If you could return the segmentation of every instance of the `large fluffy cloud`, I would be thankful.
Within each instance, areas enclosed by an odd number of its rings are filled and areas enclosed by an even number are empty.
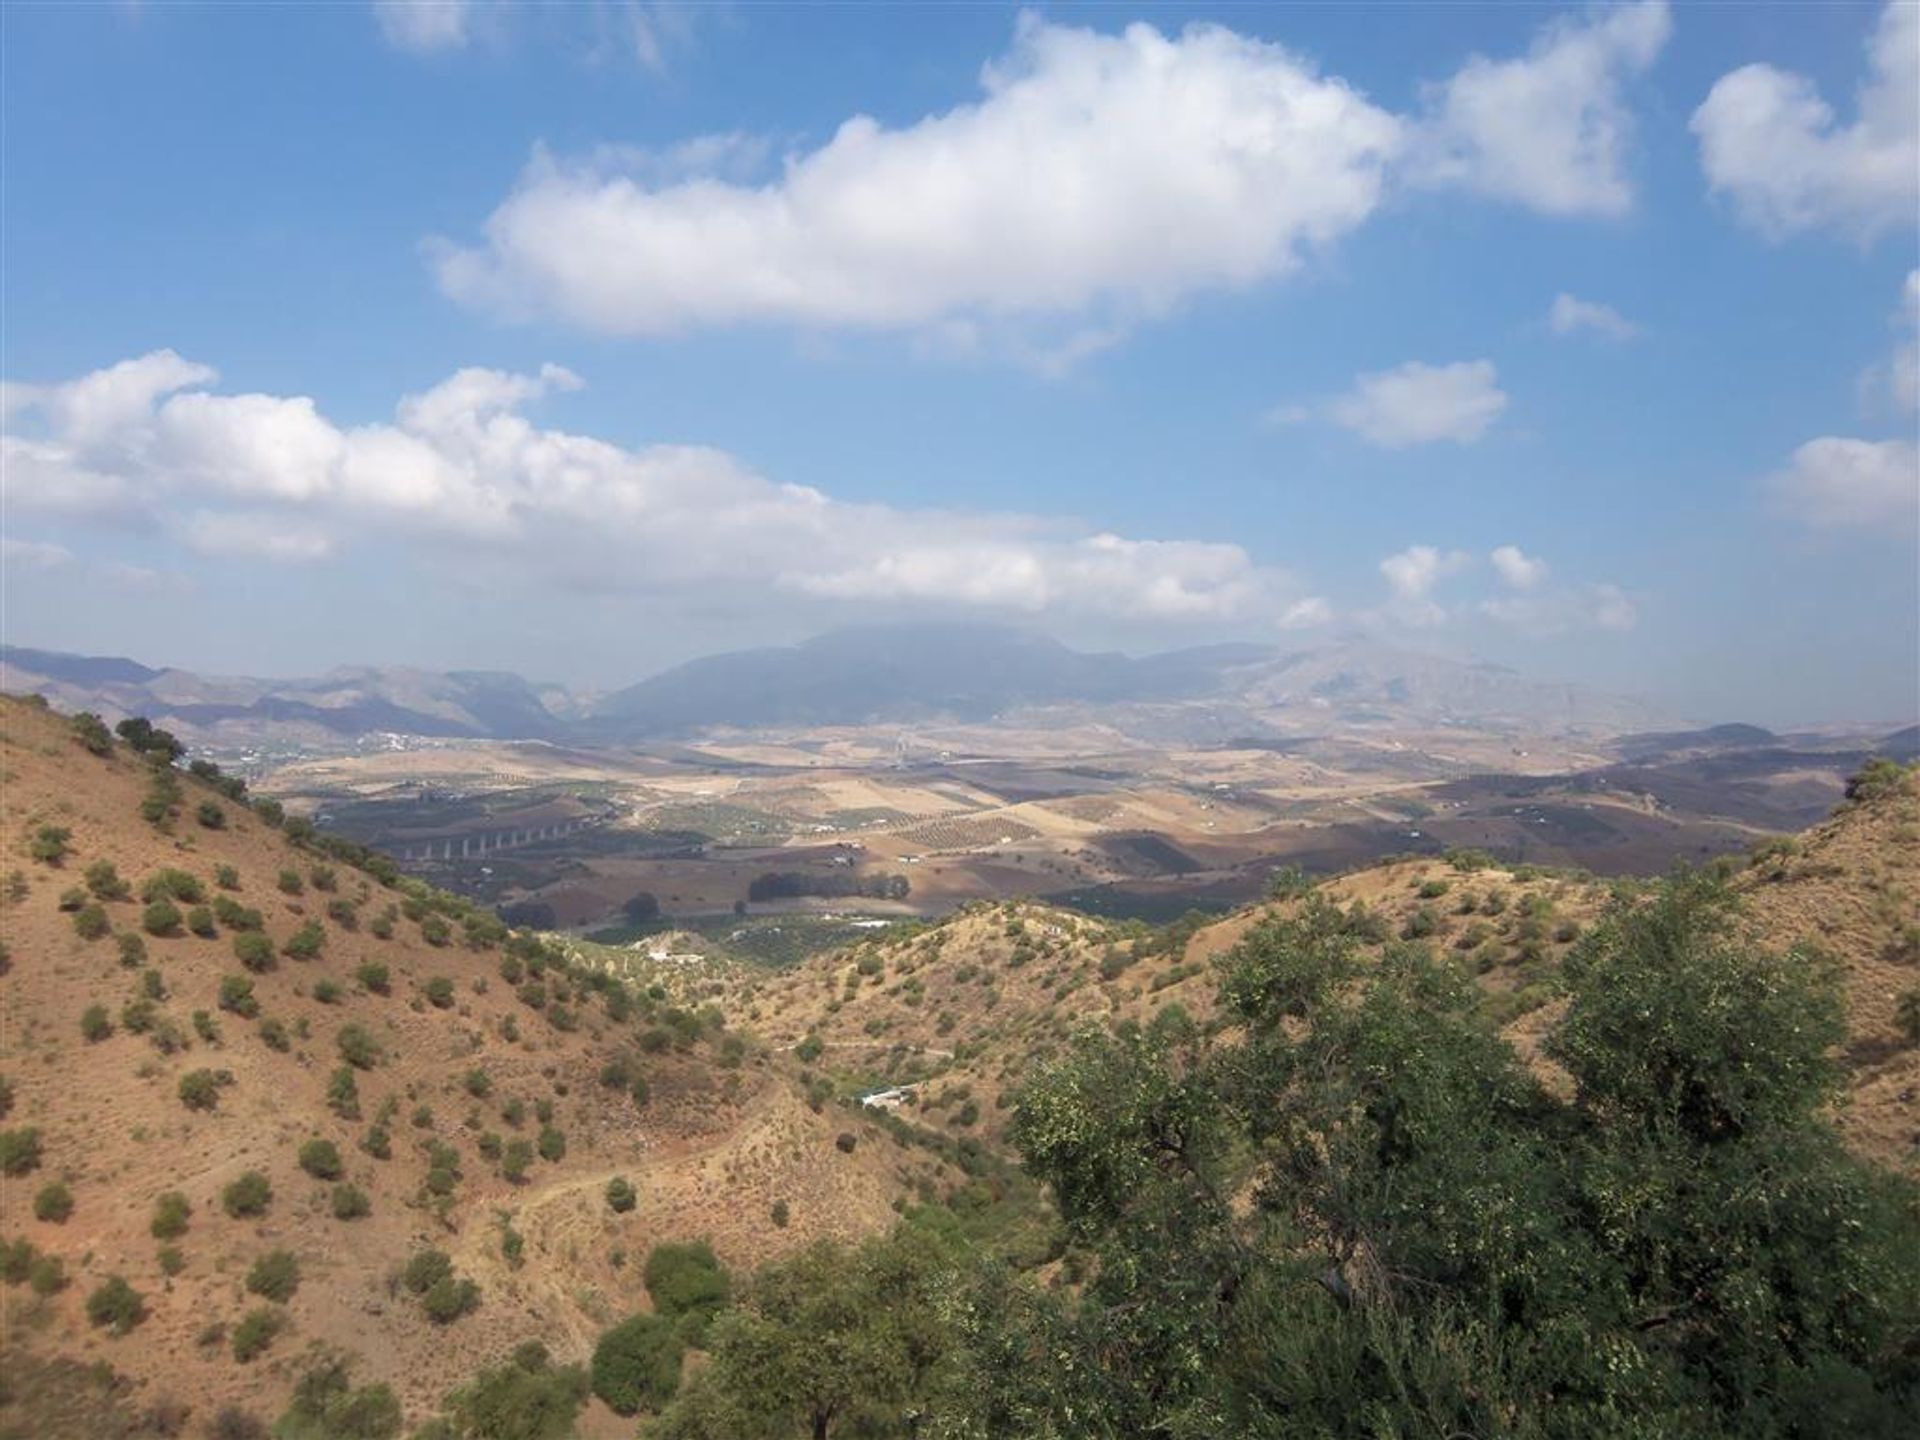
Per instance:
[[[1666,0],[1644,0],[1577,20],[1560,20],[1544,28],[1525,57],[1498,61],[1477,55],[1430,95],[1433,114],[1416,134],[1413,178],[1417,183],[1458,185],[1550,214],[1613,216],[1629,210],[1633,192],[1625,170],[1633,125],[1622,92],[1627,81],[1648,69],[1672,31]]]
[[[636,451],[532,423],[521,411],[548,393],[581,383],[557,366],[530,377],[472,368],[398,404],[394,423],[341,427],[305,397],[213,393],[213,371],[163,351],[57,385],[8,387],[9,430],[0,439],[10,508],[163,527],[200,551],[290,562],[319,559],[365,535],[446,543],[468,562],[537,570],[546,581],[635,588],[750,587],[856,602],[906,602],[1161,622],[1319,623],[1328,609],[1234,543],[1130,539],[1039,516],[914,510],[839,501],[813,489],[774,483],[713,448],[660,445]]]
[[[1327,414],[1338,424],[1377,446],[1396,449],[1443,440],[1466,444],[1479,439],[1507,406],[1508,396],[1498,388],[1495,368],[1490,361],[1480,360],[1434,366],[1412,361],[1390,370],[1358,376],[1351,390],[1328,404]]]
[[[541,153],[488,221],[479,247],[436,246],[438,281],[451,296],[508,314],[554,315],[597,330],[643,334],[742,321],[910,330],[1092,320],[1095,335],[1199,291],[1237,287],[1285,273],[1373,216],[1396,181],[1469,188],[1551,213],[1615,213],[1628,203],[1621,79],[1649,63],[1668,30],[1663,0],[1653,0],[1552,27],[1522,60],[1475,60],[1431,96],[1431,113],[1397,117],[1284,48],[1208,24],[1170,36],[1142,23],[1111,35],[1023,16],[1010,54],[984,67],[981,99],[897,128],[857,114],[819,147],[794,153],[756,184],[727,168],[738,146],[681,149],[672,162],[613,150],[570,164]]]
[[[1877,531],[1909,532],[1920,518],[1920,450],[1909,440],[1871,441],[1851,438],[1823,437],[1805,443],[1796,450],[1787,466],[1771,478],[1771,485],[1776,501],[1787,514],[1813,528],[1830,530],[1856,528]]]
[[[1920,7],[1908,0],[1889,0],[1868,47],[1868,76],[1859,90],[1855,122],[1844,126],[1808,78],[1764,64],[1751,64],[1721,77],[1691,119],[1700,144],[1702,164],[1712,190],[1727,197],[1747,222],[1773,237],[1824,226],[1867,237],[1889,228],[1911,227],[1920,199]]]

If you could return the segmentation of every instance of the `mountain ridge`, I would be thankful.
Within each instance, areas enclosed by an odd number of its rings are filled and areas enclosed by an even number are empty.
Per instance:
[[[1110,712],[1154,739],[1213,738],[1230,731],[1278,736],[1329,725],[1461,725],[1601,736],[1648,730],[1662,717],[1648,704],[1579,685],[1536,680],[1491,662],[1456,660],[1366,640],[1346,640],[1294,650],[1248,643],[1196,646],[1140,656],[1077,650],[1035,630],[979,624],[874,625],[828,632],[795,645],[718,653],[675,665],[624,688],[587,698],[504,671],[346,665],[313,678],[214,677],[117,658],[77,656],[22,647],[0,647],[0,687],[42,694],[65,709],[96,709],[110,720],[141,713],[200,745],[231,748],[268,744],[328,746],[388,733],[445,739],[552,740],[629,744],[723,730],[772,730],[945,721],[979,724],[1040,717],[1040,723],[1098,722]]]

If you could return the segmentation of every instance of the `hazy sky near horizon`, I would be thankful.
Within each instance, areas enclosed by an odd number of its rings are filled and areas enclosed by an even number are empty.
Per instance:
[[[1920,366],[1920,7],[1910,4],[997,6],[583,3],[12,4],[0,9],[1,628],[7,641],[228,672],[296,675],[351,661],[508,670],[605,687],[710,650],[789,641],[834,625],[939,615],[1032,623],[1075,643],[1140,650],[1234,638],[1304,645],[1356,631],[1651,696],[1698,719],[1911,721],[1920,710]]]

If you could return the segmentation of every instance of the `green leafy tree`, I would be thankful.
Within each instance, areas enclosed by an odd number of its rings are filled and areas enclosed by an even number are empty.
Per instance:
[[[853,1248],[825,1241],[760,1271],[738,1304],[715,1321],[710,1335],[711,1363],[662,1418],[658,1433],[669,1440],[757,1440],[801,1434],[824,1440],[837,1435],[896,1434],[903,1413],[926,1411],[936,1392],[938,1369],[952,1341],[939,1301],[952,1270],[945,1249],[924,1233],[904,1227],[893,1235]],[[979,1434],[1093,1435],[1107,1432],[1069,1428],[1049,1432],[1003,1429]]]
[[[573,1433],[574,1420],[589,1394],[588,1375],[578,1367],[553,1367],[543,1347],[536,1342],[521,1346],[508,1364],[485,1371],[449,1395],[444,1407],[450,1440],[564,1440]]]
[[[671,1322],[659,1315],[635,1315],[604,1332],[595,1347],[590,1370],[593,1393],[618,1415],[631,1416],[643,1408],[657,1410],[669,1403],[679,1386],[684,1346]]]

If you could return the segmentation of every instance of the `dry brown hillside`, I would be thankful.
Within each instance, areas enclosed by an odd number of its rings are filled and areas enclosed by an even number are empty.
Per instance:
[[[1198,928],[1149,934],[1030,902],[973,907],[918,935],[872,940],[729,993],[728,1009],[775,1048],[799,1051],[820,1069],[872,1085],[909,1086],[901,1112],[924,1125],[993,1142],[1002,1137],[1011,1093],[1082,1024],[1147,1017],[1174,1002],[1204,1019],[1213,1000],[1216,962],[1264,919],[1306,903],[1300,896],[1252,907]],[[1886,1165],[1920,1168],[1920,1050],[1895,1025],[1895,1006],[1920,985],[1920,810],[1910,782],[1894,796],[1849,806],[1805,835],[1762,844],[1733,884],[1749,936],[1780,950],[1810,941],[1836,962],[1847,1002],[1850,1038],[1843,1057],[1851,1093],[1840,1123],[1855,1150]],[[1369,914],[1370,951],[1399,938],[1424,942],[1463,965],[1485,992],[1487,1013],[1529,1059],[1565,1004],[1553,998],[1560,960],[1615,899],[1611,882],[1539,869],[1510,869],[1464,854],[1455,861],[1427,858],[1386,863],[1324,881],[1313,893]]]
[[[316,1342],[354,1354],[356,1379],[391,1381],[416,1421],[478,1367],[537,1336],[562,1360],[584,1360],[601,1326],[647,1304],[639,1264],[659,1240],[709,1237],[728,1264],[745,1267],[821,1236],[879,1229],[934,1162],[886,1143],[842,1111],[809,1109],[783,1058],[642,994],[627,1014],[615,992],[543,963],[547,947],[450,926],[418,898],[295,842],[247,808],[183,774],[174,815],[157,825],[141,816],[153,770],[122,743],[98,757],[76,742],[64,717],[8,698],[0,701],[0,865],[5,966],[0,1052],[8,1174],[0,1183],[0,1236],[20,1271],[31,1254],[50,1258],[0,1290],[0,1343],[18,1365],[101,1360],[128,1377],[127,1405],[190,1405],[192,1434],[224,1403],[272,1419]],[[0,1404],[0,1434],[99,1434],[76,1386],[67,1410],[48,1377],[81,1371],[35,1368],[43,1384],[10,1386]],[[480,1290],[473,1313],[440,1325],[391,1277],[424,1247],[443,1249]],[[89,1321],[88,1298],[114,1275],[139,1292],[143,1316],[125,1336]],[[251,1267],[277,1249],[296,1257],[298,1288],[281,1304],[247,1291]],[[235,1359],[234,1328],[255,1309],[272,1313],[283,1327],[257,1359]],[[149,934],[142,888],[168,870],[180,923]],[[265,1177],[272,1198],[257,1215],[228,1214],[222,1192],[249,1171]],[[184,1233],[155,1237],[156,1206],[168,1191],[186,1197]],[[604,1192],[616,1174],[635,1184],[638,1206],[616,1215]],[[243,966],[235,937],[265,935],[272,957]],[[304,925],[321,937],[312,959],[285,953]],[[585,1432],[631,1430],[596,1407]],[[508,1179],[518,1141],[534,1152],[522,1180]],[[331,1142],[340,1173],[324,1154],[300,1158],[312,1140]],[[863,1137],[850,1154],[835,1143],[849,1129]],[[351,1074],[351,1103],[329,1090]],[[345,1063],[356,1031],[371,1043]]]
[[[1806,944],[1835,961],[1846,998],[1850,1033],[1844,1058],[1851,1078],[1851,1099],[1838,1121],[1854,1150],[1920,1176],[1920,1046],[1895,1021],[1900,998],[1920,992],[1920,797],[1910,774],[1882,794],[1843,806],[1831,819],[1795,837],[1760,848],[1738,885],[1753,932],[1768,944]]]
[[[1203,1019],[1214,1000],[1215,961],[1263,919],[1303,904],[1298,897],[1246,909],[1211,924],[1152,933],[1027,901],[972,907],[920,934],[875,940],[816,959],[729,996],[729,1010],[776,1049],[798,1050],[822,1069],[890,1085],[913,1084],[902,1112],[937,1129],[995,1139],[1002,1134],[1008,1100],[1019,1082],[1084,1024],[1147,1018],[1172,1003]],[[1463,861],[1468,870],[1438,859],[1388,863],[1321,883],[1317,893],[1372,915],[1373,949],[1399,938],[1421,939],[1459,958],[1494,997],[1495,1014],[1518,1013],[1543,1003],[1557,959],[1602,909],[1607,889],[1594,882]]]

